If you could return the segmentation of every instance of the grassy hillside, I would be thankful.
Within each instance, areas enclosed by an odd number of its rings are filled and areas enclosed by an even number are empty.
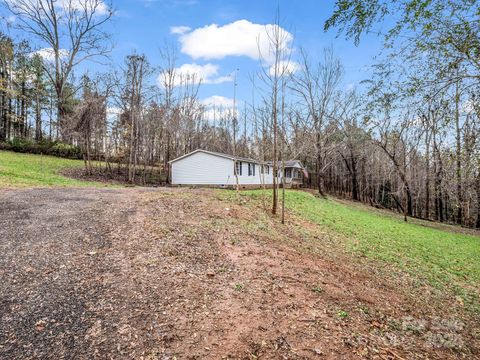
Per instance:
[[[7,151],[0,151],[0,188],[11,188],[41,186],[104,186],[103,184],[72,179],[61,175],[60,172],[64,169],[83,166],[83,161],[79,160],[73,160],[55,157],[16,153]]]
[[[419,221],[412,223],[405,223],[402,218],[383,213],[364,207],[346,204],[330,199],[320,199],[308,193],[300,191],[286,191],[286,207],[301,217],[327,230],[330,236],[341,246],[348,250],[372,259],[383,261],[394,265],[437,287],[452,286],[457,294],[480,288],[480,236],[465,234],[453,229],[447,230],[434,228],[431,223]],[[250,197],[259,199],[262,195],[262,191],[249,191],[242,193]]]

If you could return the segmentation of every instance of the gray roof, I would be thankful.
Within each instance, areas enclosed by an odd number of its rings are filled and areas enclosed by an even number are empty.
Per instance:
[[[285,163],[285,167],[290,168],[297,168],[302,169],[304,168],[302,164],[299,160],[286,160]],[[277,161],[277,166],[281,167],[282,166],[282,161]],[[269,165],[273,165],[273,162],[269,161],[271,162],[268,162]]]
[[[193,154],[198,152],[202,152],[213,155],[221,157],[230,159],[236,161],[248,162],[253,163],[262,164],[266,164],[266,162],[262,161],[258,161],[258,160],[241,157],[210,151],[205,150],[201,149],[198,149],[191,152],[172,160],[168,163],[172,163],[179,160],[180,160]]]
[[[266,163],[266,162],[253,159],[249,158],[242,157],[225,154],[216,152],[208,151],[204,151],[218,156],[226,157],[230,158],[230,159],[239,161],[255,163]]]
[[[170,161],[169,163],[172,163],[176,161],[180,160],[193,154],[198,152],[202,152],[213,155],[230,159],[236,161],[247,162],[259,164],[267,164],[273,166],[273,161],[265,162],[267,161],[261,161],[253,159],[236,156],[231,155],[217,152],[209,151],[201,149],[198,149],[191,152]],[[294,168],[305,169],[299,160],[285,160],[285,167]],[[282,166],[282,161],[277,161],[277,166],[280,167]]]

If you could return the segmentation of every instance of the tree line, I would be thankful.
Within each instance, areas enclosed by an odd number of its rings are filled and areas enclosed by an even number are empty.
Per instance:
[[[179,73],[175,48],[168,45],[159,50],[160,65],[154,66],[145,55],[134,53],[125,58],[124,63],[98,74],[89,74],[79,65],[90,59],[106,58],[111,47],[110,35],[104,31],[104,24],[111,20],[114,11],[101,0],[66,1],[60,6],[54,0],[5,2],[8,10],[22,20],[15,25],[30,35],[26,39],[15,40],[4,32],[0,37],[0,142],[18,140],[63,142],[81,148],[86,173],[120,177],[131,183],[167,183],[169,176],[169,161],[198,148],[278,163],[286,159],[300,159],[310,172],[305,185],[316,189],[321,196],[331,194],[398,211],[405,215],[480,228],[480,105],[478,92],[480,40],[475,14],[479,7],[475,2],[415,1],[378,1],[366,11],[366,3],[359,0],[339,1],[325,27],[338,29],[357,42],[389,14],[402,14],[382,38],[385,46],[371,77],[356,88],[347,89],[344,84],[344,67],[332,49],[325,49],[321,58],[312,58],[303,48],[293,56],[278,20],[268,35],[271,54],[260,54],[270,60],[270,66],[251,76],[252,100],[221,106],[207,104],[198,97],[203,80],[195,74]],[[279,195],[276,183],[272,210],[276,211]],[[48,46],[41,51],[37,44],[41,41]]]

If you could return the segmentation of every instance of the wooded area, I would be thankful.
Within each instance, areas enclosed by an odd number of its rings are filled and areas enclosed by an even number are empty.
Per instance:
[[[226,107],[206,105],[198,96],[203,78],[179,75],[175,48],[165,45],[159,52],[161,66],[155,66],[142,54],[130,54],[122,66],[113,66],[103,73],[75,72],[86,60],[106,58],[112,46],[109,34],[103,32],[103,25],[112,19],[113,11],[100,0],[65,1],[61,7],[55,1],[17,0],[2,2],[20,20],[15,25],[29,35],[24,39],[11,38],[5,23],[0,39],[0,142],[9,143],[23,139],[39,142],[59,142],[81,147],[87,172],[121,173],[129,183],[164,182],[168,181],[169,161],[198,148],[265,160],[300,159],[309,171],[308,185],[325,195],[332,194],[399,211],[406,215],[480,228],[480,101],[479,97],[480,51],[479,5],[474,1],[381,1],[363,2],[359,0],[339,1],[332,16],[325,25],[327,29],[338,28],[359,42],[363,33],[375,30],[374,25],[388,15],[396,12],[400,18],[381,40],[385,41],[385,51],[379,59],[374,76],[366,80],[359,89],[346,89],[341,82],[344,71],[341,60],[328,47],[320,59],[313,58],[303,49],[294,60],[284,44],[288,41],[278,21],[269,34],[271,53],[261,55],[273,59],[273,65],[252,76],[252,100]],[[38,50],[39,41],[48,45],[48,50]],[[105,166],[95,167],[93,160],[105,161]],[[160,85],[154,82],[159,73]]]

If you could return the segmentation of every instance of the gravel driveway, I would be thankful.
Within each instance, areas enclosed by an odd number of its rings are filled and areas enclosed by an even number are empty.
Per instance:
[[[459,326],[457,321],[438,324],[438,320],[450,315],[434,308],[418,306],[422,299],[407,293],[408,285],[401,279],[387,280],[372,267],[359,268],[357,260],[335,252],[315,226],[303,222],[284,226],[258,209],[222,200],[212,190],[162,189],[71,189],[53,189],[0,190],[0,359],[218,359],[222,358],[303,359],[464,359],[478,357],[477,339],[471,335],[475,330],[475,322]],[[312,253],[303,249],[314,245],[319,247]],[[409,330],[419,324],[418,331]]]
[[[107,235],[110,224],[128,221],[128,199],[124,190],[90,189],[33,189],[17,191],[8,191],[0,196],[0,273],[2,280],[0,284],[0,316],[2,323],[0,330],[0,357],[7,359],[22,358],[70,358],[87,357],[91,350],[87,332],[95,324],[96,316],[90,309],[94,303],[101,300],[108,289],[97,279],[111,266],[98,255],[112,245]],[[104,211],[115,205],[122,205],[118,212]]]

